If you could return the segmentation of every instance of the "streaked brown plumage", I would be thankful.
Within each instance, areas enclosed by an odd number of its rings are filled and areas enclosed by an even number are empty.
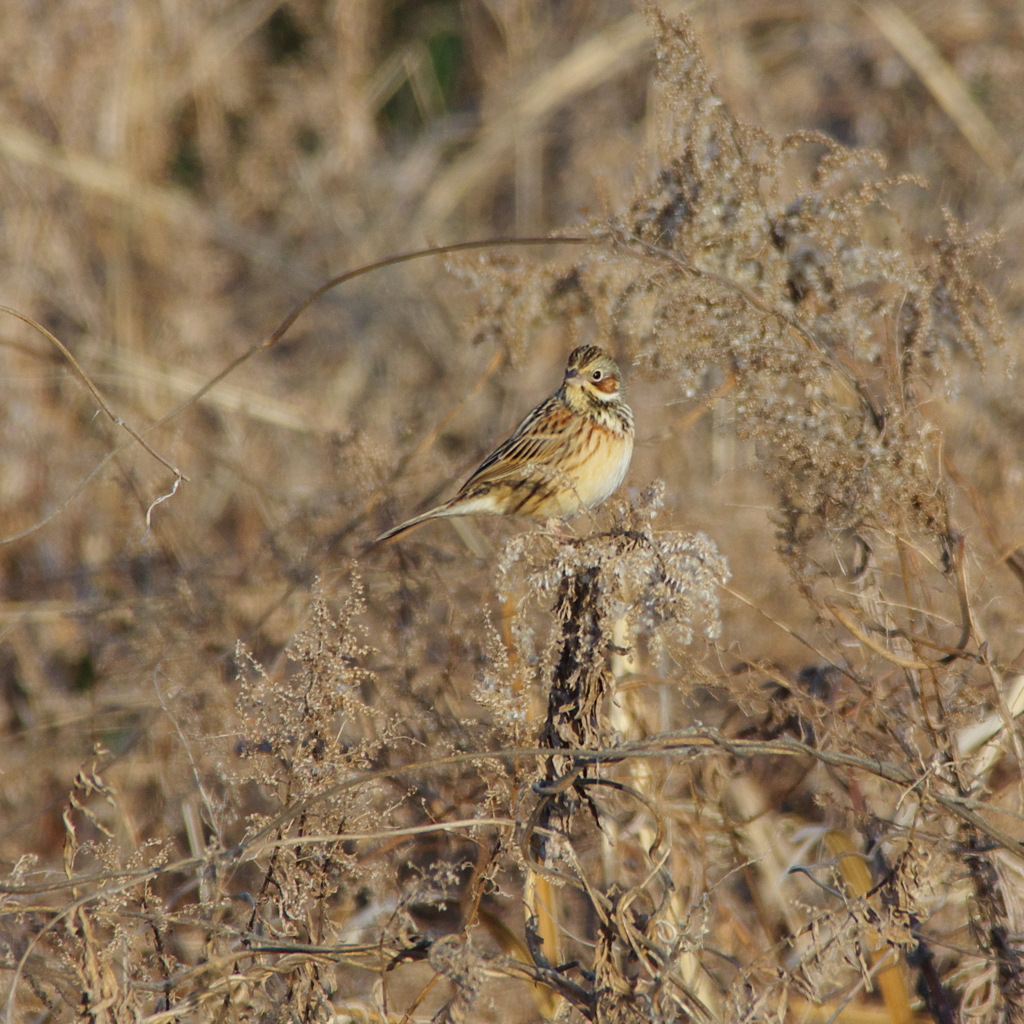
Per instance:
[[[474,514],[518,515],[539,520],[570,518],[603,502],[620,484],[629,465],[633,446],[633,416],[622,395],[621,375],[614,361],[600,348],[587,344],[570,353],[562,386],[524,419],[511,436],[486,458],[452,499],[381,534],[374,543],[389,540],[431,519]]]

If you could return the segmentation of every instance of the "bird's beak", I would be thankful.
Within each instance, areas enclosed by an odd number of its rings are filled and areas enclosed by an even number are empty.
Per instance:
[[[566,369],[564,381],[568,382],[578,380],[582,378],[582,376],[577,368],[572,367]]]

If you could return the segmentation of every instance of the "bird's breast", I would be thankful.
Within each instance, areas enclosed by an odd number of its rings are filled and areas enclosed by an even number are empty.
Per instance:
[[[563,467],[570,486],[562,487],[557,495],[551,495],[552,504],[558,504],[559,508],[546,510],[544,514],[569,517],[597,506],[607,499],[621,483],[628,468],[632,454],[633,440],[631,433],[610,429],[591,420],[573,446],[574,451]]]

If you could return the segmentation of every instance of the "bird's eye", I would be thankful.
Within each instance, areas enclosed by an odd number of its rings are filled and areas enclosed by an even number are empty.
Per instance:
[[[591,374],[591,379],[595,382],[599,382],[603,377],[603,372],[599,369],[594,369]]]

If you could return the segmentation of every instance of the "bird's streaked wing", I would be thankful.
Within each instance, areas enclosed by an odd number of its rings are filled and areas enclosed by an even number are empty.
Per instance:
[[[482,485],[491,485],[522,474],[524,465],[531,463],[550,465],[559,463],[558,453],[568,445],[575,416],[557,393],[536,408],[519,426],[516,430],[485,459],[461,489],[460,494],[470,493]]]

